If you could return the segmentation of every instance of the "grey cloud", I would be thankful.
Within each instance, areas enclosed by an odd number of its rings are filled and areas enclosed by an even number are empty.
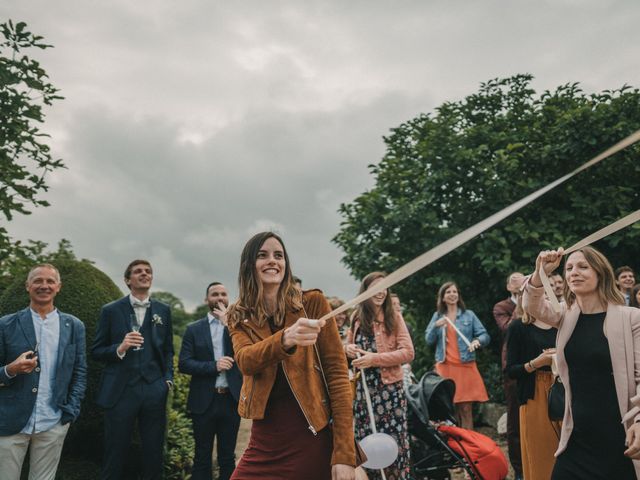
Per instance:
[[[174,292],[190,306],[200,303],[202,286],[214,278],[234,287],[240,252],[245,241],[259,229],[274,228],[284,235],[296,273],[303,277],[305,287],[320,287],[328,293],[351,298],[358,286],[339,263],[341,254],[329,240],[339,229],[338,206],[372,186],[367,165],[378,161],[384,153],[383,135],[403,121],[475,91],[480,81],[526,71],[536,75],[535,87],[541,90],[580,80],[587,91],[639,84],[636,46],[640,39],[636,23],[640,7],[636,1],[509,1],[461,2],[293,1],[224,3],[201,0],[147,4],[118,0],[109,3],[25,0],[3,3],[0,14],[25,21],[56,48],[36,54],[66,98],[51,110],[44,129],[53,135],[51,143],[55,156],[62,156],[70,169],[50,176],[52,189],[46,196],[53,206],[15,220],[9,228],[16,237],[40,239],[54,243],[63,236],[70,239],[79,255],[92,259],[121,285],[122,269],[132,257],[150,257],[156,269],[156,287]]]

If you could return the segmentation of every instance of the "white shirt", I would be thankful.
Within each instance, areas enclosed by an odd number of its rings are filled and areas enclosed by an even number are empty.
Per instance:
[[[54,392],[60,332],[60,320],[58,312],[56,309],[46,315],[44,319],[32,309],[31,314],[37,341],[37,350],[39,377],[36,400],[31,416],[21,433],[30,434],[47,431],[57,425],[62,416],[62,412],[55,403]]]
[[[150,297],[148,296],[144,299],[138,299],[131,294],[130,293],[129,299],[132,306],[135,314],[138,321],[138,325],[142,326],[146,315],[146,310],[150,307]],[[148,303],[149,305],[145,306],[135,305],[137,303]]]
[[[210,331],[214,352],[214,358],[216,362],[222,357],[224,356],[224,347],[223,340],[224,326],[219,319],[210,313],[207,314],[209,323]],[[220,388],[228,387],[228,384],[225,371],[220,371],[216,379],[215,387]]]

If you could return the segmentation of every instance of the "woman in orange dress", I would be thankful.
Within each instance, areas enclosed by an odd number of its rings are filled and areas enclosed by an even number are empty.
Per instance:
[[[479,347],[489,345],[490,337],[482,324],[473,311],[466,309],[458,288],[454,282],[446,282],[439,289],[436,306],[438,310],[434,313],[425,333],[425,338],[428,345],[436,346],[435,358],[436,362],[435,370],[442,377],[452,379],[456,385],[456,390],[454,398],[459,424],[462,428],[473,429],[472,404],[477,401],[482,402],[488,401],[488,395],[475,361],[475,352]],[[447,317],[470,343],[469,346],[450,324]]]

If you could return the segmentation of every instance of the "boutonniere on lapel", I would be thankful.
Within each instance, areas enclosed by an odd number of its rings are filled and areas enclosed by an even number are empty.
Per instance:
[[[153,325],[164,325],[163,323],[162,316],[161,318],[158,314],[154,314],[152,317],[152,321]]]

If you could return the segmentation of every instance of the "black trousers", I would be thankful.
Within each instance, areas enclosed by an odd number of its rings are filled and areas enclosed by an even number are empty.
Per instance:
[[[193,427],[195,444],[195,454],[191,480],[212,480],[212,453],[214,440],[217,436],[217,461],[220,469],[219,480],[229,480],[235,468],[235,450],[238,431],[240,423],[240,418],[237,412],[237,404],[233,397],[230,393],[219,394],[215,393],[212,401],[206,411],[200,414],[192,414]]]
[[[166,404],[168,387],[163,378],[159,379],[149,384],[142,379],[126,386],[122,395],[116,404],[111,408],[105,410],[105,422],[104,453],[101,480],[123,480],[123,469],[130,447],[134,426],[137,420],[141,442],[141,452],[142,480],[161,480],[163,471],[163,449],[166,425]]]

